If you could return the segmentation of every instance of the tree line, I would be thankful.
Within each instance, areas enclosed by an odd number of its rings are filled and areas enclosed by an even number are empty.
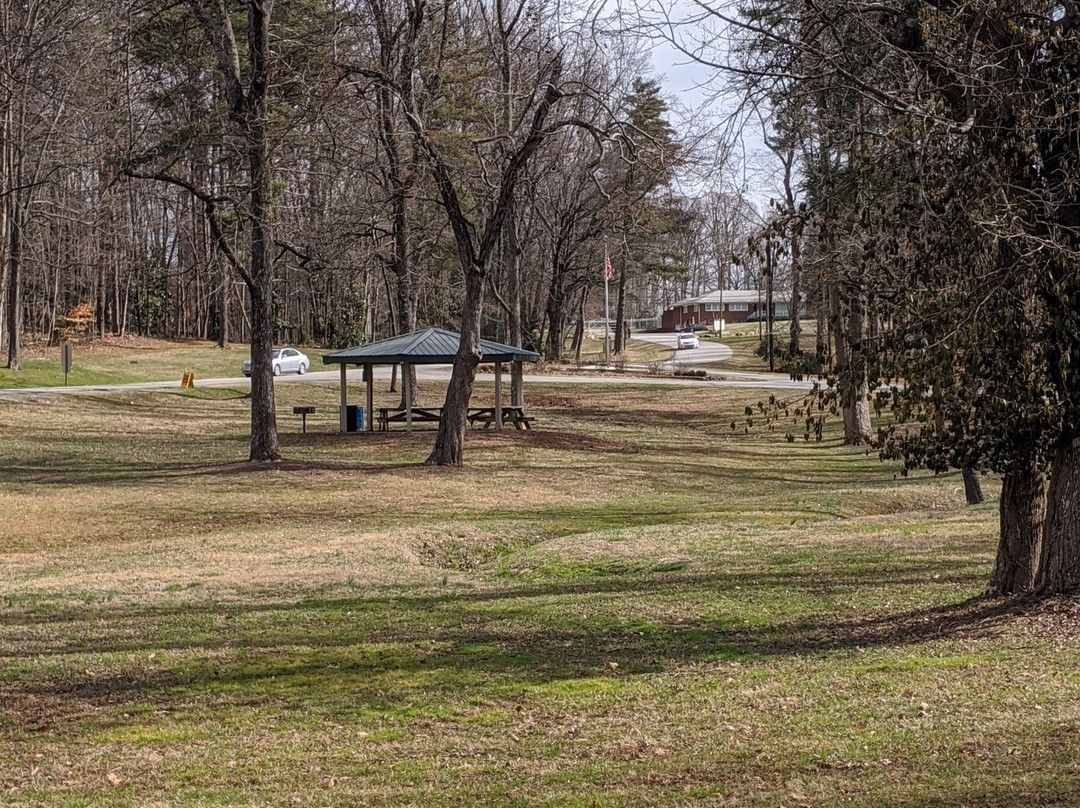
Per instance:
[[[561,62],[557,83],[559,127],[518,173],[508,218],[516,235],[500,231],[500,256],[490,281],[484,335],[511,341],[517,335],[552,358],[563,353],[584,308],[594,316],[605,244],[619,273],[620,310],[628,317],[654,316],[658,307],[715,286],[715,266],[704,252],[706,204],[672,191],[671,178],[691,158],[668,119],[667,106],[635,47],[589,9],[575,9],[575,19],[558,19],[555,4],[478,0],[444,4],[306,1],[267,4],[266,161],[273,174],[266,201],[273,215],[271,320],[276,340],[338,347],[387,336],[423,323],[457,328],[464,284],[453,227],[444,211],[431,144],[440,146],[470,228],[475,229],[492,199],[495,163],[508,154],[556,53]],[[93,333],[250,342],[252,329],[250,280],[240,271],[251,250],[253,204],[242,85],[255,84],[246,2],[153,2],[61,4],[34,0],[4,4],[0,14],[0,72],[5,114],[0,127],[4,312],[3,343],[9,367],[18,368],[21,340],[55,341],[65,313],[81,303],[94,307]]]
[[[605,249],[614,259],[617,320],[654,315],[659,307],[711,287],[719,268],[706,236],[714,205],[679,195],[671,181],[692,159],[633,38],[620,35],[602,9],[518,0],[461,0],[440,5],[378,0],[197,0],[67,4],[29,0],[0,6],[0,75],[5,114],[0,129],[0,254],[3,266],[3,343],[9,369],[18,370],[24,339],[53,342],[75,308],[93,335],[134,334],[247,342],[258,370],[276,341],[342,347],[412,330],[419,324],[445,326],[536,349],[552,359],[582,344],[584,317],[597,312]],[[278,457],[271,379],[253,375],[252,459]],[[741,232],[728,234],[727,255],[745,249]]]

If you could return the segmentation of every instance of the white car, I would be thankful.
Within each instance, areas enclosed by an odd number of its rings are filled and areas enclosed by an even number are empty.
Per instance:
[[[691,332],[683,332],[678,335],[677,342],[677,349],[698,348],[699,346],[699,341],[697,336]]]
[[[310,364],[310,360],[306,355],[295,349],[286,347],[272,351],[271,363],[273,375],[277,376],[284,372],[295,372],[301,375],[305,374]],[[252,366],[250,357],[242,363],[242,371],[245,376],[251,376]]]

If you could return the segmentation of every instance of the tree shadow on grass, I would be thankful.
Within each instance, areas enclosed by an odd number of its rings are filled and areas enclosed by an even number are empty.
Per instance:
[[[181,709],[191,702],[233,707],[272,703],[293,708],[334,709],[334,701],[347,695],[349,704],[391,711],[399,704],[434,705],[460,700],[469,688],[534,687],[557,682],[662,673],[694,666],[705,676],[713,667],[769,661],[792,655],[816,655],[882,646],[902,646],[937,640],[985,636],[1029,607],[1019,601],[974,600],[859,619],[810,618],[758,627],[727,626],[711,621],[656,627],[580,625],[556,628],[535,624],[514,627],[503,620],[453,621],[428,628],[374,631],[365,638],[313,637],[300,631],[293,636],[236,637],[209,644],[194,643],[181,659],[169,652],[170,666],[123,661],[105,670],[35,676],[33,680],[8,683],[0,702],[13,725],[43,731],[93,710],[148,705],[155,711]],[[111,649],[104,643],[93,651],[134,651],[137,643]],[[141,651],[160,647],[148,640]]]
[[[66,487],[74,485],[105,485],[112,486],[122,484],[141,485],[201,477],[257,475],[271,473],[299,473],[316,471],[376,474],[408,469],[430,468],[419,462],[401,463],[362,463],[328,460],[286,460],[271,462],[229,461],[207,462],[186,462],[128,461],[121,464],[110,458],[99,463],[88,462],[84,455],[52,456],[47,463],[28,463],[24,459],[0,458],[0,482],[15,484],[53,485]]]
[[[120,661],[94,673],[78,662],[77,672],[37,676],[33,680],[8,682],[3,700],[26,722],[36,721],[24,705],[48,702],[57,713],[77,713],[87,705],[101,707],[147,702],[164,708],[210,690],[227,700],[273,697],[307,701],[309,692],[348,692],[361,701],[380,702],[391,692],[408,700],[428,703],[457,698],[472,681],[535,686],[557,681],[661,673],[690,666],[764,662],[796,657],[818,657],[878,647],[905,647],[936,641],[993,636],[1012,620],[1040,608],[1033,600],[974,598],[952,603],[861,615],[815,613],[751,625],[738,610],[697,619],[665,623],[606,613],[590,596],[637,595],[693,596],[695,588],[740,585],[747,596],[782,582],[824,592],[829,583],[803,580],[795,573],[766,575],[627,576],[621,581],[545,584],[463,594],[392,594],[361,598],[311,598],[292,603],[186,604],[176,606],[75,608],[34,615],[4,614],[7,640],[18,642],[20,624],[32,638],[35,624],[46,636],[66,638],[62,647],[9,654],[9,660],[118,653]],[[561,598],[583,599],[580,608],[554,617],[544,609]],[[858,589],[872,584],[859,578]]]

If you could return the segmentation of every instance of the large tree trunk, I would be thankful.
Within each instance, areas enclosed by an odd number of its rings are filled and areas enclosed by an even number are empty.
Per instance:
[[[454,363],[454,368],[448,387],[434,447],[426,461],[427,465],[461,465],[463,461],[463,446],[468,410],[477,368],[481,359],[479,340],[485,278],[484,274],[474,268],[466,272],[466,287],[463,305],[460,345]]]
[[[522,297],[521,266],[517,234],[516,209],[515,199],[511,198],[508,207],[502,240],[503,260],[507,280],[508,332],[508,343],[516,347],[523,347],[524,337],[522,322]],[[522,362],[512,362],[511,367],[511,402],[516,406],[524,406],[524,386]]]
[[[18,199],[18,194],[12,194],[8,218],[9,238],[7,285],[7,296],[5,304],[7,331],[7,367],[14,371],[20,370],[21,335],[22,323],[22,274],[21,270],[23,225],[25,221],[23,211]]]
[[[272,291],[272,238],[270,222],[270,179],[266,164],[265,135],[264,130],[261,138],[254,138],[250,153],[252,229],[251,260],[252,333],[251,348],[252,365],[251,406],[251,442],[249,460],[260,461],[281,459],[276,424],[276,415],[272,365],[274,326]]]
[[[800,311],[802,294],[801,281],[802,272],[801,267],[801,237],[794,229],[789,238],[789,250],[791,261],[791,296],[789,314],[789,330],[788,357],[792,365],[796,362],[801,350],[800,341],[801,330]]]
[[[847,328],[843,330],[843,366],[840,373],[840,389],[844,426],[844,444],[859,446],[868,443],[871,437],[871,429],[867,361],[862,343],[866,329],[862,289],[852,290],[848,302]]]
[[[1041,551],[1047,504],[1045,475],[1033,466],[1004,474],[999,505],[999,542],[994,569],[988,590],[993,595],[1008,595],[1031,591],[1035,586]]]
[[[274,337],[273,292],[272,178],[268,131],[268,94],[270,49],[269,38],[269,22],[273,4],[271,0],[252,0],[249,5],[249,39],[252,67],[251,87],[247,101],[245,128],[248,146],[251,200],[251,252],[250,265],[252,304],[252,333],[251,442],[249,460],[264,461],[281,459],[276,423],[275,398],[271,363]]]
[[[828,370],[831,364],[829,353],[829,287],[825,282],[818,280],[817,285],[816,308],[816,329],[815,346],[817,362],[817,372],[823,374]]]
[[[563,96],[558,84],[562,64],[560,56],[555,56],[550,63],[550,78],[543,96],[536,105],[528,134],[517,149],[503,163],[497,196],[493,200],[486,222],[479,230],[462,209],[457,184],[448,164],[424,128],[415,96],[414,70],[407,71],[403,98],[408,108],[405,116],[421,148],[430,161],[442,202],[454,234],[459,259],[464,273],[466,286],[463,304],[461,339],[446,397],[434,448],[426,462],[441,465],[461,465],[467,412],[477,366],[481,358],[480,345],[480,322],[489,262],[499,242],[518,178],[550,132],[544,125],[552,106]],[[416,54],[411,50],[423,18],[423,6],[419,3],[410,7],[411,22],[409,60]]]
[[[1045,530],[1036,589],[1043,595],[1074,592],[1080,588],[1080,440],[1072,440],[1058,449],[1051,466]]]
[[[977,505],[983,503],[985,498],[982,491],[980,476],[976,469],[969,467],[962,468],[962,476],[965,488],[966,503],[969,505]]]
[[[574,352],[574,359],[575,363],[580,365],[582,361],[583,349],[583,344],[585,333],[585,327],[584,306],[586,297],[584,290],[580,297],[575,320],[574,330],[571,341],[571,348]]]
[[[546,306],[546,316],[548,324],[548,335],[545,347],[545,356],[550,360],[558,360],[561,354],[565,337],[563,330],[563,325],[565,318],[566,295],[563,286],[565,279],[556,260],[550,286]]]

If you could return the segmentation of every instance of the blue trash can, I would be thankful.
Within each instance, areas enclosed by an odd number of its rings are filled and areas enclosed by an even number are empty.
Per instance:
[[[346,412],[346,432],[363,432],[365,428],[364,413],[364,408],[361,406],[347,405]]]

